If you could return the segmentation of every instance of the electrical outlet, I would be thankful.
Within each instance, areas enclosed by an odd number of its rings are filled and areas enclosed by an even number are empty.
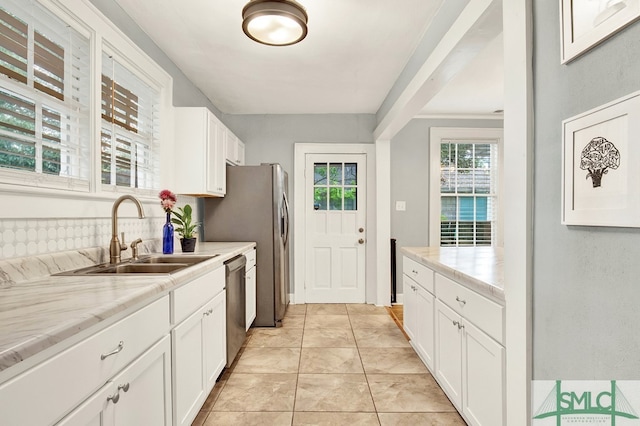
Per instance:
[[[404,201],[396,201],[396,211],[406,211],[406,202]]]

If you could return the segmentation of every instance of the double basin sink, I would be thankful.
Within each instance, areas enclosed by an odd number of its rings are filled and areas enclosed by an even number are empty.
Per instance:
[[[102,264],[59,273],[54,275],[74,276],[85,275],[109,275],[132,274],[169,274],[218,256],[218,254],[205,256],[199,255],[159,255],[153,255],[141,256],[139,259],[126,261],[115,264]]]

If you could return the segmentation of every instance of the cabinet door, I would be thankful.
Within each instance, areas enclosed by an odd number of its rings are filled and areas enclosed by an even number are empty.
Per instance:
[[[120,397],[113,405],[114,426],[129,426],[150,425],[167,426],[171,425],[171,351],[170,339],[168,335],[147,351],[112,380]]]
[[[214,387],[216,381],[226,364],[226,294],[224,290],[216,296],[204,307],[203,326],[203,343],[205,363],[205,368],[206,394]]]
[[[130,364],[121,372],[60,422],[58,426],[129,426],[150,425],[167,426],[171,424],[171,382],[170,339],[167,335]]]
[[[436,299],[435,365],[436,373],[436,378],[445,392],[457,408],[461,410],[462,394],[462,338],[461,317],[448,307]]]
[[[207,174],[206,172],[207,191],[223,196],[226,192],[226,142],[225,138],[226,128],[214,117],[212,113],[209,113],[208,124],[207,153]]]
[[[216,136],[210,143],[214,144],[215,157],[214,162],[211,163],[214,170],[212,174],[215,175],[215,183],[216,193],[223,196],[226,192],[226,141],[223,134],[227,131],[221,123],[217,123],[219,128],[216,132]]]
[[[416,324],[415,335],[415,342],[414,346],[422,359],[428,368],[433,372],[434,364],[434,309],[435,297],[429,292],[419,286],[416,286],[415,297]]]
[[[464,325],[465,330],[463,343],[464,355],[463,373],[464,381],[463,413],[471,425],[498,426],[504,425],[505,389],[504,381],[505,377],[505,349],[486,334],[467,321]]]
[[[248,330],[256,317],[256,269],[257,268],[253,267],[246,272],[246,322],[246,330]]]
[[[111,425],[113,421],[113,406],[112,399],[117,393],[116,387],[113,383],[109,382],[58,423],[57,426],[104,426]]]
[[[206,397],[204,348],[203,335],[203,320],[205,309],[200,308],[172,330],[173,356],[173,386],[174,408],[174,425],[190,425],[195,418]]]
[[[416,321],[416,295],[415,293],[416,285],[411,278],[403,274],[403,329],[414,345]]]
[[[237,146],[237,165],[241,165],[239,166],[245,165],[245,146],[243,142],[239,140],[238,139]]]

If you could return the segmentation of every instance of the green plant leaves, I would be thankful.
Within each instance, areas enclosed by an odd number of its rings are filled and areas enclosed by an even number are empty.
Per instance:
[[[175,217],[170,220],[176,225],[175,231],[184,238],[194,238],[194,233],[198,226],[198,222],[192,222],[192,208],[189,204],[185,204],[184,208],[178,207],[177,210],[173,210],[172,213]]]

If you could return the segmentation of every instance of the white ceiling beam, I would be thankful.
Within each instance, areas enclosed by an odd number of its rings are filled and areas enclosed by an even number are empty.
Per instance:
[[[502,32],[502,0],[471,0],[451,27],[406,87],[385,116],[380,121],[374,132],[374,139],[390,139],[396,134],[413,118],[418,115],[422,108],[461,71],[470,64],[477,54],[498,35]]]

